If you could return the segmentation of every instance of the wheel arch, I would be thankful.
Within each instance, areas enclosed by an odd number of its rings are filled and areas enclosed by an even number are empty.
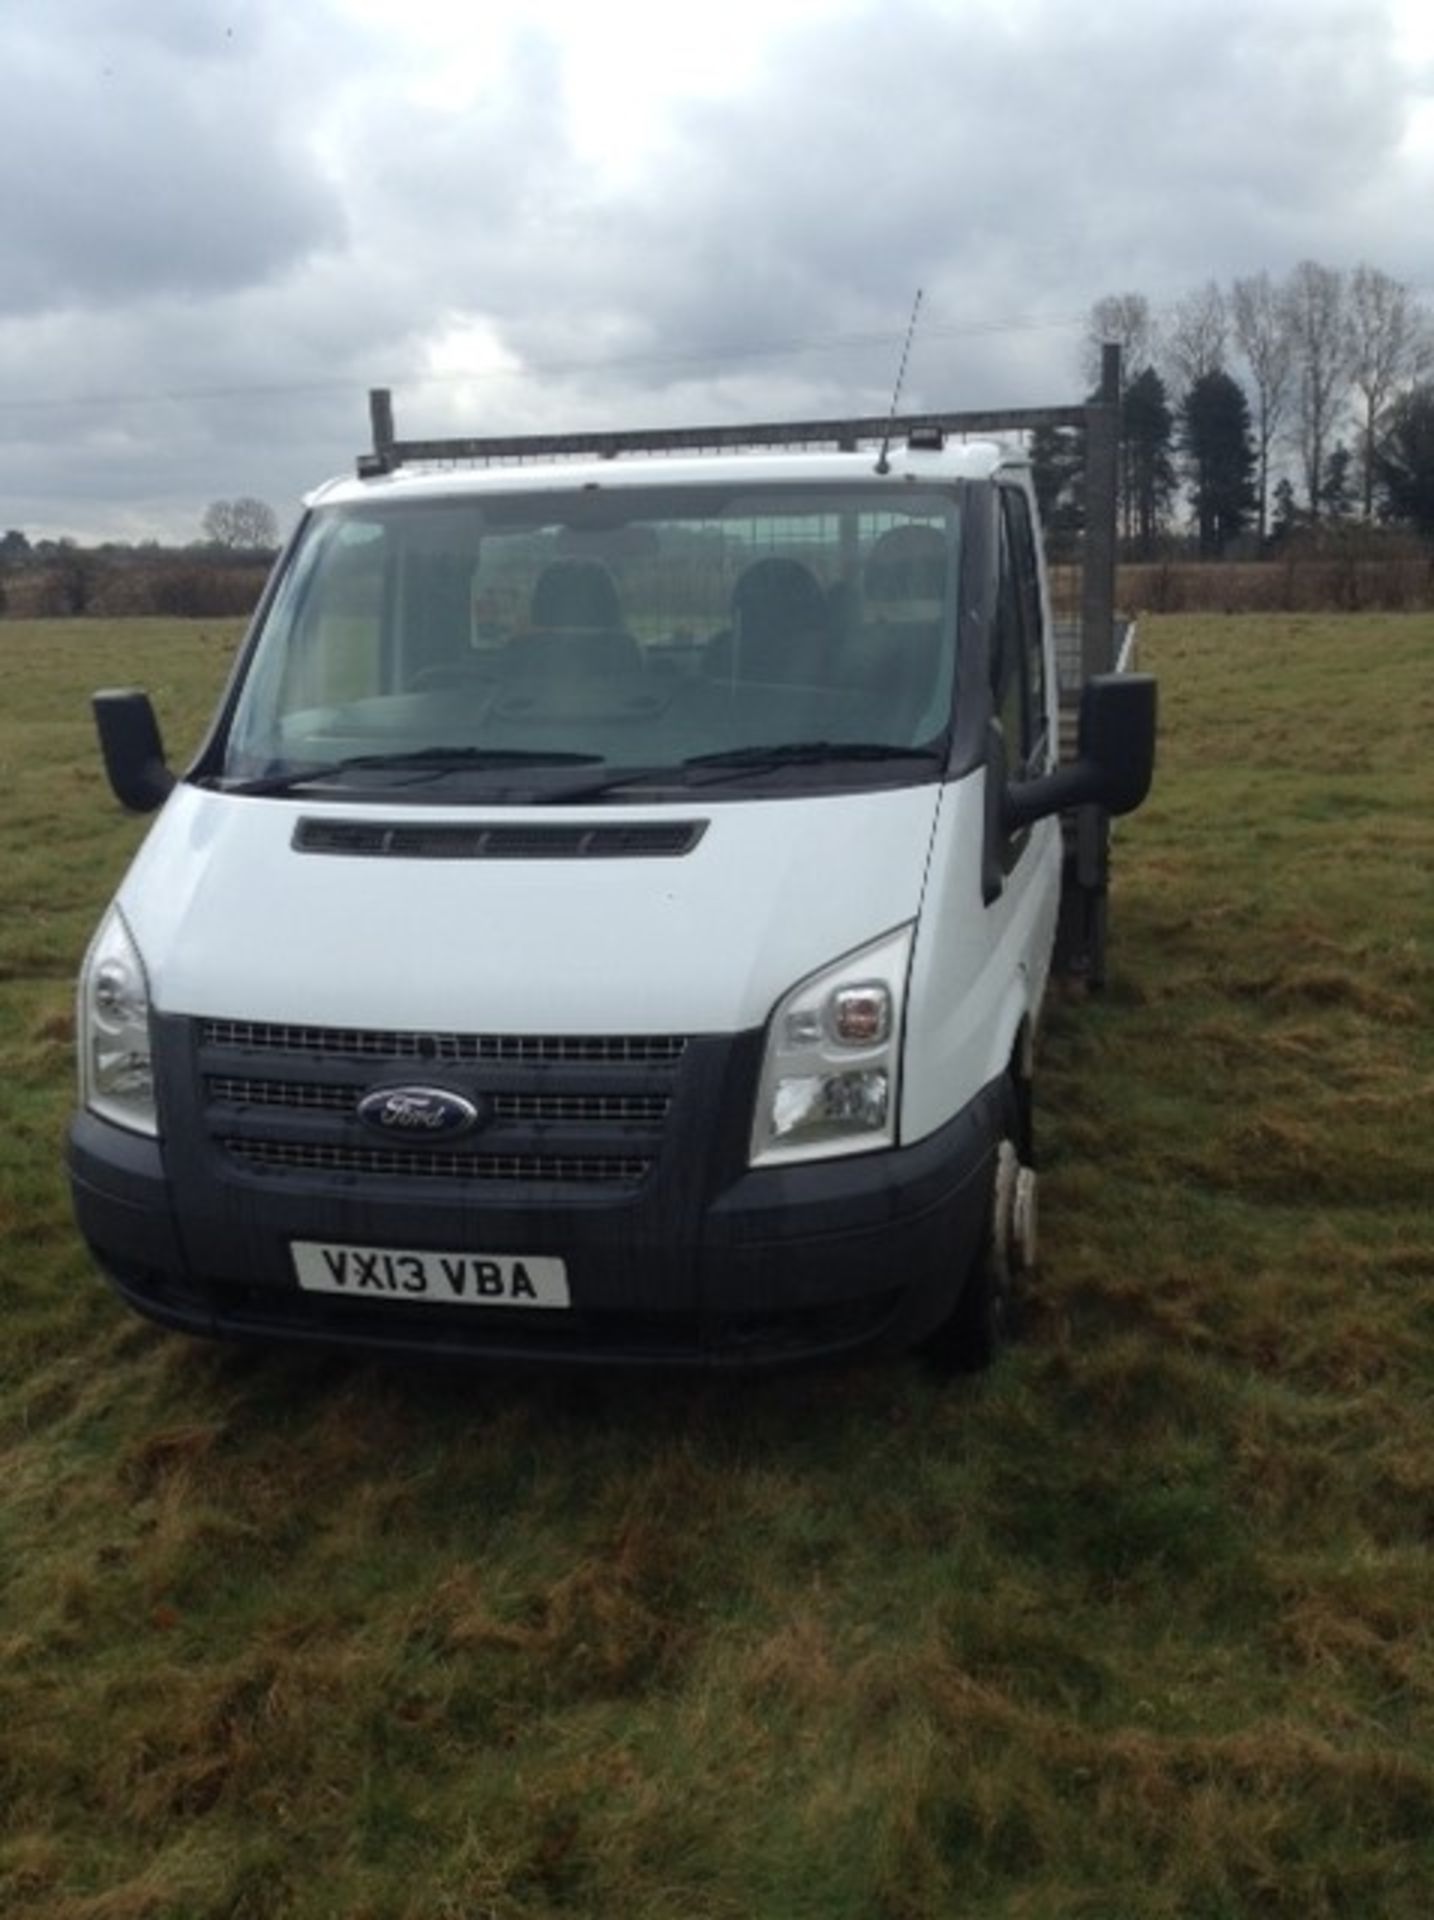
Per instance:
[[[987,1051],[986,1078],[988,1082],[1009,1076],[1017,1087],[1031,1085],[1034,1072],[1035,1018],[1031,1000],[1029,976],[1023,966],[1010,981],[990,1030],[990,1044]]]

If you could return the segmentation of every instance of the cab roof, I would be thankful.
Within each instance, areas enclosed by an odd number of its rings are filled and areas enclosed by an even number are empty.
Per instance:
[[[1024,471],[1029,463],[1023,451],[983,438],[930,449],[894,444],[888,449],[885,472],[878,472],[878,449],[869,446],[847,451],[790,451],[689,454],[625,454],[606,459],[558,459],[487,464],[415,463],[363,478],[342,477],[327,481],[304,498],[307,506],[577,491],[717,487],[724,489],[765,486],[816,487],[859,484],[865,489],[900,488],[915,484],[942,487],[961,481],[988,481],[1004,470]]]

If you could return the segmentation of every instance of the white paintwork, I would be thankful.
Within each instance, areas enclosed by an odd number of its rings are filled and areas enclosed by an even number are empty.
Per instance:
[[[796,983],[903,924],[916,923],[905,1015],[898,1141],[906,1145],[934,1133],[1005,1069],[1023,1031],[1028,1043],[1049,974],[1060,895],[1062,834],[1055,817],[1034,825],[996,903],[981,900],[985,769],[948,785],[833,795],[622,806],[622,824],[702,817],[710,825],[694,852],[678,859],[404,860],[297,854],[290,845],[297,818],[329,811],[347,821],[409,817],[402,806],[216,794],[183,784],[172,795],[119,892],[159,1012],[309,1025],[541,1034],[730,1034],[759,1027]],[[590,477],[601,486],[848,482],[868,474],[874,487],[999,477],[1032,495],[1024,460],[989,442],[925,453],[892,448],[890,476],[878,480],[871,452],[595,462]],[[324,503],[577,488],[588,470],[571,462],[560,466],[443,471],[408,469],[373,481],[335,481],[311,498]],[[613,820],[618,809],[423,807],[422,822],[497,820],[506,826]],[[1043,567],[1050,739],[1057,739],[1057,682]]]
[[[915,450],[894,442],[888,453],[888,473],[876,474],[876,450],[867,447],[853,452],[765,452],[662,456],[623,455],[611,460],[570,460],[489,466],[410,466],[370,478],[334,478],[305,496],[305,505],[345,505],[382,500],[414,500],[558,492],[592,488],[609,489],[768,486],[868,485],[898,491],[915,482],[936,487],[964,479],[988,480],[1000,470],[1028,471],[1025,455],[992,440],[954,442],[938,450]]]
[[[953,784],[846,795],[622,809],[623,823],[702,816],[711,823],[695,851],[681,858],[451,861],[358,858],[295,853],[290,843],[296,819],[324,811],[317,804],[176,789],[118,894],[147,970],[158,1012],[317,1025],[531,1033],[732,1033],[759,1026],[794,983],[888,929],[917,920],[906,1021],[899,1138],[908,1143],[933,1132],[1005,1067],[1017,1034],[1039,1005],[1049,963],[1059,891],[1059,824],[1039,823],[997,903],[983,908],[979,891],[983,772]],[[608,817],[577,809],[501,809],[505,825]],[[395,808],[342,808],[343,819],[395,818]],[[484,818],[480,810],[423,810],[423,820]]]
[[[916,936],[908,1001],[901,1138],[912,1142],[934,1131],[1005,1069],[1023,1023],[1036,1017],[1048,974],[1059,902],[1061,853],[1059,821],[1051,818],[1034,826],[997,902],[984,907],[980,896],[985,774],[983,770],[944,788],[931,851],[931,864]]]
[[[1006,1069],[1024,1027],[1027,1056],[1049,975],[1060,903],[1062,846],[1057,815],[1034,824],[996,902],[986,906],[981,896],[985,769],[943,789],[912,965],[901,1125],[902,1141],[918,1140],[936,1129]],[[1059,728],[1058,687],[1046,572],[1039,538],[1036,544],[1046,663],[1047,736],[1052,766]],[[1020,469],[1009,478],[1028,498],[1034,526],[1040,522],[1028,472]]]
[[[503,826],[706,818],[710,826],[693,853],[672,859],[408,860],[299,854],[289,845],[296,820],[326,811],[318,803],[176,788],[121,888],[120,900],[147,969],[153,1004],[159,1012],[320,1025],[531,1033],[731,1033],[763,1024],[775,1002],[805,975],[918,914],[939,788],[931,785],[844,795],[620,808],[422,809],[421,821],[497,819]],[[343,820],[408,818],[402,807],[329,808]]]

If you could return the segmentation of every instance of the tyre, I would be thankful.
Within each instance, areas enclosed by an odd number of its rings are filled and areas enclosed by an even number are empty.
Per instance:
[[[1035,1265],[1037,1246],[1036,1173],[1030,1162],[1029,1090],[1009,1085],[1002,1103],[1002,1129],[993,1158],[985,1214],[978,1248],[964,1277],[951,1314],[927,1342],[927,1353],[944,1371],[970,1373],[986,1370],[1018,1332],[1024,1291]]]

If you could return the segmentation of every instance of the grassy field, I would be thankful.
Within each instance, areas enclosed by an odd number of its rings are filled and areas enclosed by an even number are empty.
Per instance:
[[[139,833],[103,792],[85,699],[94,684],[148,683],[179,749],[196,737],[233,645],[233,629],[177,624],[1,624],[0,1230],[0,1910],[9,1920],[530,1919],[561,1914],[695,1920],[1422,1919],[1434,1904],[1434,716],[1434,625],[1426,615],[1151,620],[1145,660],[1161,674],[1164,727],[1156,795],[1121,832],[1110,991],[1052,1010],[1038,1080],[1046,1270],[1026,1343],[984,1381],[945,1387],[909,1363],[752,1384],[539,1383],[210,1348],[159,1333],[113,1302],[72,1235],[59,1144],[71,1092],[71,978],[91,926]]]

